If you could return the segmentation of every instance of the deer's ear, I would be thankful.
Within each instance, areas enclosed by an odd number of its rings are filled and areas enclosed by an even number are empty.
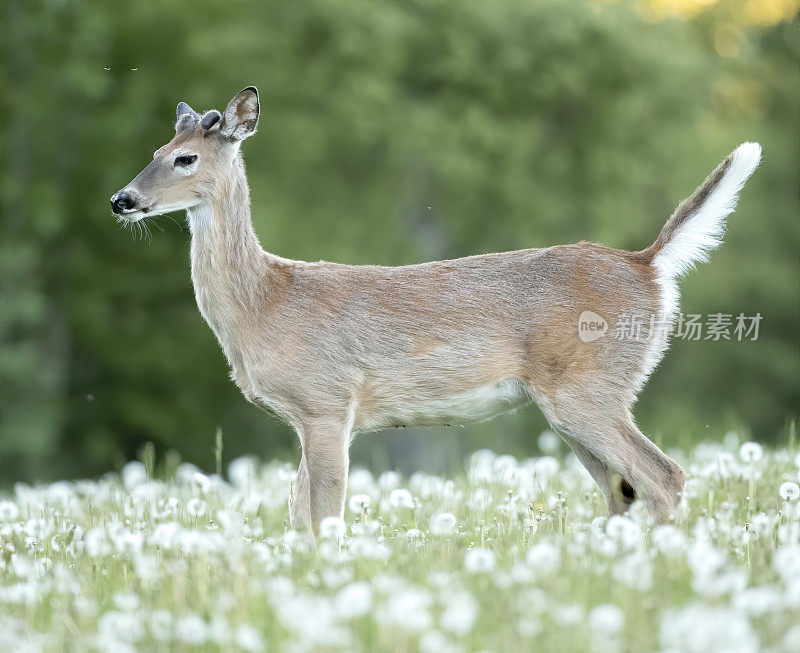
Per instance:
[[[251,86],[240,91],[228,104],[222,115],[222,119],[219,132],[224,136],[236,141],[240,141],[252,135],[256,131],[259,115],[259,101],[257,89]]]

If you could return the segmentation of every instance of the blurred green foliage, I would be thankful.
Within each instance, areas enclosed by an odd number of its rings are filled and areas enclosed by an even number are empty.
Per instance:
[[[57,3],[6,2],[3,7],[2,188],[2,428],[3,482],[98,474],[135,455],[146,440],[212,469],[216,428],[223,426],[225,459],[248,452],[268,456],[291,456],[298,445],[286,426],[249,406],[230,382],[219,346],[196,310],[189,275],[187,230],[165,218],[151,243],[133,241],[111,218],[107,199],[147,163],[153,150],[171,138],[176,101],[185,100],[197,109],[220,108],[243,86],[257,84],[263,101],[260,132],[245,145],[257,230],[266,248],[287,257],[355,263],[397,264],[587,239],[636,250],[652,242],[669,213],[731,149],[746,139],[764,145],[764,162],[745,190],[722,250],[682,284],[685,312],[763,314],[758,342],[676,342],[642,396],[637,412],[642,428],[663,444],[718,436],[732,425],[742,425],[761,441],[777,438],[796,411],[798,358],[796,68],[794,27],[787,23],[741,32],[734,57],[714,51],[715,10],[684,20],[646,21],[627,3],[543,0],[529,3]],[[514,453],[531,452],[543,420],[534,408],[488,424],[360,439],[355,458],[378,465],[459,466],[463,452],[480,445]]]

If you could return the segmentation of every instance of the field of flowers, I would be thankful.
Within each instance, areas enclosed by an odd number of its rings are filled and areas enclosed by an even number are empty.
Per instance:
[[[525,461],[480,450],[469,459],[463,478],[448,479],[418,473],[407,479],[388,471],[377,477],[361,469],[350,474],[346,521],[325,520],[318,546],[288,528],[287,498],[294,471],[288,464],[259,465],[254,459],[237,459],[228,466],[227,477],[208,475],[186,462],[154,475],[152,461],[128,463],[120,473],[97,480],[14,487],[13,494],[0,496],[0,651],[53,650],[215,650],[498,651],[800,651],[800,514],[797,455],[786,450],[768,452],[729,433],[722,444],[701,444],[687,456],[676,455],[687,471],[686,494],[677,524],[654,526],[636,503],[628,516],[608,518],[592,480],[549,431],[540,436],[540,447],[551,454]]]

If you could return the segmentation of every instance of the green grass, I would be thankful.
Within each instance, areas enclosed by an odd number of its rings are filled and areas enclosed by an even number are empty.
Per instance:
[[[797,650],[800,643],[800,513],[796,499],[798,470],[794,452],[772,451],[749,463],[730,438],[727,446],[704,444],[682,458],[688,476],[685,503],[675,526],[654,526],[637,504],[629,516],[606,519],[603,503],[593,483],[570,455],[520,461],[482,451],[473,456],[461,478],[447,479],[420,474],[404,480],[391,472],[376,478],[361,469],[351,473],[345,536],[335,536],[343,525],[329,519],[318,547],[289,529],[286,502],[293,472],[289,465],[240,459],[228,466],[228,481],[183,463],[168,480],[150,479],[154,454],[98,481],[62,482],[47,486],[16,486],[13,495],[0,497],[0,650],[250,650],[543,651],[704,651]]]

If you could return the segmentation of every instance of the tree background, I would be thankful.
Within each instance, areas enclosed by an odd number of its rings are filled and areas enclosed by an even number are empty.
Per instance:
[[[187,100],[195,109],[222,108],[240,87],[258,85],[263,103],[259,134],[244,145],[257,231],[266,249],[290,258],[393,265],[589,239],[620,248],[639,249],[652,242],[669,213],[740,141],[758,140],[765,159],[743,193],[722,249],[681,284],[686,313],[763,314],[757,342],[676,342],[641,397],[636,413],[643,430],[664,446],[721,438],[729,428],[766,443],[786,440],[797,411],[798,367],[796,0],[535,1],[524,3],[44,3],[5,1],[2,14],[2,484],[99,474],[119,466],[152,440],[158,455],[170,451],[210,469],[215,430],[223,427],[225,460],[249,452],[265,457],[297,457],[298,443],[287,427],[248,405],[228,379],[224,356],[196,308],[189,276],[188,235],[182,214],[163,219],[150,244],[117,229],[107,200],[144,166],[155,149],[171,138],[176,101]],[[372,467],[448,471],[477,446],[524,456],[536,452],[536,435],[547,425],[532,407],[489,423],[449,429],[405,430],[358,438],[353,458]]]

